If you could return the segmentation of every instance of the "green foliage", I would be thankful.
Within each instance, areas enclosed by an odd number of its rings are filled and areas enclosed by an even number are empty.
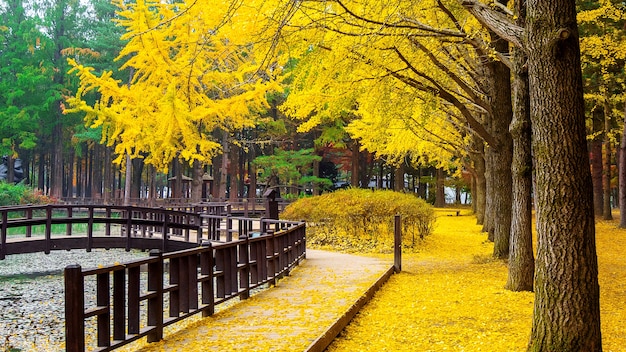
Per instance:
[[[315,184],[319,185],[323,188],[328,188],[333,185],[331,180],[308,175],[312,172],[312,166],[314,161],[320,161],[321,157],[314,154],[314,149],[304,149],[296,151],[288,151],[276,149],[273,155],[261,156],[256,158],[254,162],[260,170],[260,179],[265,180],[269,186],[276,186],[280,183],[284,185],[292,185],[303,186],[309,184]]]
[[[46,196],[28,187],[21,184],[15,185],[4,182],[0,182],[0,206],[16,205],[23,204],[46,204],[51,203],[54,201]]]
[[[406,248],[416,248],[417,238],[422,239],[433,231],[434,224],[436,217],[433,208],[422,200],[412,195],[386,190],[380,190],[374,191],[354,188],[325,194],[319,196],[301,199],[289,205],[282,214],[282,218],[296,220],[306,220],[312,230],[308,232],[307,239],[308,244],[315,246],[328,247],[338,250],[355,252],[378,251],[386,252],[393,250],[393,221],[396,214],[401,215],[403,243]]]

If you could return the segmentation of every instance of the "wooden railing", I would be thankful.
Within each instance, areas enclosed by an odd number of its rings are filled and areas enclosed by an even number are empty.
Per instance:
[[[43,205],[41,206],[26,206],[0,207],[0,260],[4,259],[6,255],[39,252],[48,253],[53,250],[85,249],[89,251],[94,248],[157,249],[168,251],[193,247],[202,242],[202,220],[199,213],[219,214],[223,213],[223,205],[196,207],[194,212],[158,208],[100,205]],[[80,231],[76,227],[81,226]]]
[[[146,336],[149,343],[162,340],[164,327],[201,312],[203,316],[213,315],[216,305],[237,297],[247,300],[251,290],[267,283],[271,283],[286,274],[305,257],[305,223],[239,218],[230,220],[239,226],[217,226],[211,234],[213,241],[204,240],[200,247],[169,253],[153,250],[150,258],[126,263],[85,270],[76,265],[65,268],[66,306],[66,350],[71,352],[88,350],[109,351]],[[97,337],[93,347],[85,338],[85,319],[95,318]],[[209,224],[218,219],[219,215],[203,215]],[[87,303],[89,292],[93,292],[94,299]],[[237,239],[231,240],[233,233],[238,233]],[[258,227],[252,224],[259,220]],[[250,231],[260,227],[258,232]]]
[[[129,205],[140,207],[160,207],[170,209],[176,209],[191,208],[208,204],[230,204],[233,212],[245,216],[262,215],[265,211],[266,207],[266,199],[261,197],[254,198],[220,199],[214,198],[209,201],[205,201],[198,203],[191,202],[189,198],[158,198],[154,199],[140,198],[132,198],[128,200]],[[118,198],[105,200],[101,198],[84,198],[86,197],[74,198],[67,197],[61,199],[62,203],[69,205],[105,205],[124,206],[124,199]],[[277,201],[279,206],[279,210],[282,211],[291,202],[285,199],[279,198]]]

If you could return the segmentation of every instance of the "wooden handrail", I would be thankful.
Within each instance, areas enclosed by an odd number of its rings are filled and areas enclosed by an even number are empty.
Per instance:
[[[251,290],[265,284],[274,282],[300,263],[306,254],[305,224],[270,220],[262,220],[270,228],[275,223],[285,228],[277,233],[271,230],[254,237],[243,234],[233,241],[220,243],[204,240],[200,247],[168,253],[153,251],[151,258],[93,269],[85,270],[76,265],[65,267],[66,303],[66,351],[85,351],[90,341],[84,341],[85,320],[88,315],[96,316],[97,346],[89,350],[109,351],[146,336],[149,343],[162,340],[164,327],[201,312],[205,316],[213,315],[216,306],[236,297],[247,300]],[[89,302],[85,309],[85,282],[96,276],[96,302]],[[146,327],[139,327],[140,316],[146,317]],[[139,267],[144,267],[147,272],[143,277],[139,273]],[[123,307],[127,307],[128,317],[124,316]],[[111,291],[111,275],[114,281]],[[164,305],[170,308],[164,312]],[[145,306],[140,303],[147,300]],[[113,291],[113,298],[108,296]],[[205,215],[209,218],[215,215]]]

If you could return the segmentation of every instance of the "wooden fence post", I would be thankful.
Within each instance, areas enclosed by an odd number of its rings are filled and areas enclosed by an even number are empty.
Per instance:
[[[400,272],[401,270],[402,243],[402,239],[401,238],[402,234],[401,229],[401,219],[400,215],[395,215],[394,222],[394,266],[395,272]]]
[[[240,267],[239,276],[239,286],[243,291],[241,295],[241,299],[248,299],[250,296],[250,260],[249,255],[250,247],[250,243],[247,235],[239,235],[239,240],[243,242],[238,246],[239,256],[239,261],[238,266]]]
[[[147,310],[148,310],[147,325],[153,329],[147,336],[147,342],[155,342],[160,341],[163,337],[163,310],[164,306],[163,289],[163,262],[162,253],[158,250],[150,250],[150,257],[158,257],[158,261],[148,264],[148,289],[153,295],[148,299]]]
[[[201,253],[200,263],[201,269],[201,274],[205,278],[202,282],[202,304],[207,305],[207,308],[202,311],[202,316],[206,317],[214,314],[214,299],[213,270],[214,262],[212,244],[210,240],[202,241],[202,247],[208,249]]]
[[[66,347],[66,352],[81,352],[85,351],[84,331],[85,331],[84,322],[84,283],[82,273],[82,269],[80,265],[76,264],[67,266],[64,270],[65,292],[65,325]]]
[[[4,210],[0,213],[2,214],[2,218],[0,238],[0,260],[4,260],[6,255],[7,236],[8,226],[8,210]]]

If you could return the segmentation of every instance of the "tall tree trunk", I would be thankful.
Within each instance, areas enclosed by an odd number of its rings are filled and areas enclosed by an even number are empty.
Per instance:
[[[229,166],[229,151],[228,132],[223,130],[222,135],[222,145],[221,166],[219,170],[219,185],[218,198],[223,201],[226,199],[227,189],[228,185],[227,182],[227,178]]]
[[[405,165],[401,164],[394,168],[394,191],[400,192],[403,191],[404,187],[404,166]]]
[[[55,198],[61,199],[63,195],[63,169],[64,165],[63,154],[63,136],[62,125],[60,115],[60,111],[59,114],[58,121],[53,129],[53,152],[52,173],[50,181],[50,195]]]
[[[80,176],[81,178],[82,170],[81,157],[77,156],[73,148],[68,155],[68,161],[70,161],[68,164],[68,176],[69,184],[72,185],[72,183],[76,184],[76,190],[73,186],[69,186],[68,197],[73,197],[75,193],[77,197],[82,197],[82,186]]]
[[[142,178],[144,163],[142,158],[137,158],[132,160],[132,167],[131,194],[131,198],[136,202],[141,196],[140,192],[142,185]]]
[[[253,201],[256,197],[257,181],[257,172],[255,164],[253,162],[249,162],[248,166],[249,184],[248,194],[248,198]],[[249,150],[250,155],[249,156],[250,160],[254,160],[256,157],[256,149],[254,145],[252,145]]]
[[[124,195],[124,205],[127,206],[131,205],[131,189],[132,181],[131,183],[132,177],[132,162],[131,158],[129,154],[126,154],[126,164],[125,162],[126,170],[125,174]]]
[[[532,291],[534,276],[534,256],[532,242],[532,164],[531,141],[530,110],[528,75],[526,66],[527,58],[524,52],[518,48],[513,48],[513,61],[514,113],[510,129],[513,140],[513,157],[512,170],[513,192],[511,234],[508,268],[508,277],[505,288],[512,291]],[[517,23],[523,26],[526,16],[525,1],[518,1],[516,5]]]
[[[511,167],[513,156],[512,138],[508,130],[512,120],[511,75],[509,68],[503,63],[498,61],[488,63],[488,71],[492,79],[489,85],[492,111],[490,133],[496,140],[497,145],[488,147],[492,149],[489,166],[491,181],[492,182],[489,196],[491,197],[493,215],[494,257],[504,259],[508,258],[509,254],[512,208],[512,180]],[[492,33],[492,39],[495,50],[508,55],[509,43]],[[508,1],[497,1],[505,5]]]
[[[624,119],[624,125],[621,138],[619,158],[618,168],[619,186],[619,197],[620,219],[620,228],[626,228],[626,106],[625,104]]]
[[[603,220],[612,220],[611,191],[611,181],[612,175],[611,171],[612,149],[610,135],[611,128],[610,127],[610,108],[608,105],[608,97],[605,97],[604,104],[604,147],[603,170],[603,187],[604,193],[603,198]]]
[[[182,166],[179,159],[174,159],[172,162],[173,167],[172,168],[173,175],[172,190],[172,198],[179,202],[180,202],[183,197],[183,177]]]
[[[475,151],[470,154],[470,156],[473,162],[475,174],[475,186],[472,190],[472,202],[475,207],[475,212],[477,220],[477,224],[484,225],[485,221],[487,185],[486,178],[486,170],[484,150],[484,142],[476,136],[472,136],[472,150]]]
[[[239,165],[240,167],[239,158],[239,148],[233,145],[229,147],[231,148],[229,155],[230,155],[229,167],[230,183],[229,200],[233,202],[237,201],[239,190]]]
[[[111,147],[104,146],[104,177],[103,184],[104,200],[105,204],[109,202],[113,197],[114,181],[114,177],[112,169],[111,160]]]
[[[39,155],[38,162],[38,163],[37,186],[39,190],[44,191],[46,190],[46,185],[45,181],[46,175],[45,171],[46,167],[46,153],[42,151]],[[46,194],[50,194],[48,193],[46,192]]]
[[[92,190],[93,182],[93,171],[94,155],[94,151],[93,147],[88,147],[87,153],[88,153],[85,177],[85,195],[89,198],[93,198]]]
[[[527,42],[529,57],[529,77],[531,104],[531,120],[536,173],[537,258],[536,262],[533,325],[528,350],[535,351],[602,351],[598,278],[592,186],[587,149],[583,92],[580,58],[579,35],[576,23],[576,3],[572,0],[528,0]]]
[[[619,147],[620,148],[619,157],[618,169],[619,185],[619,211],[620,215],[619,220],[619,228],[626,228],[626,104],[624,107],[624,126],[622,132],[622,140]]]
[[[437,168],[436,171],[436,186],[435,207],[445,207],[445,173],[443,169],[441,168]]]
[[[590,141],[591,149],[590,158],[592,177],[594,204],[594,209],[596,216],[602,216],[604,210],[603,173],[602,146],[603,142],[601,136],[596,136]],[[594,135],[598,134],[603,131],[604,127],[602,110],[597,107],[592,110],[592,126]]]
[[[192,172],[191,191],[191,203],[198,203],[202,201],[202,189],[203,181],[204,169],[200,161],[194,159],[193,164]]]
[[[359,176],[360,164],[359,166],[360,158],[360,147],[359,142],[355,140],[352,145],[352,155],[351,159],[352,163],[351,168],[351,186],[355,188],[360,187],[359,183],[360,179]]]
[[[157,173],[155,167],[149,163],[148,167],[149,179],[149,206],[153,207],[156,206],[156,200],[158,197],[157,192],[156,175]]]
[[[94,159],[93,163],[94,165],[92,175],[92,197],[95,199],[102,199],[103,191],[103,160],[102,156],[104,147],[98,143],[94,143]]]

